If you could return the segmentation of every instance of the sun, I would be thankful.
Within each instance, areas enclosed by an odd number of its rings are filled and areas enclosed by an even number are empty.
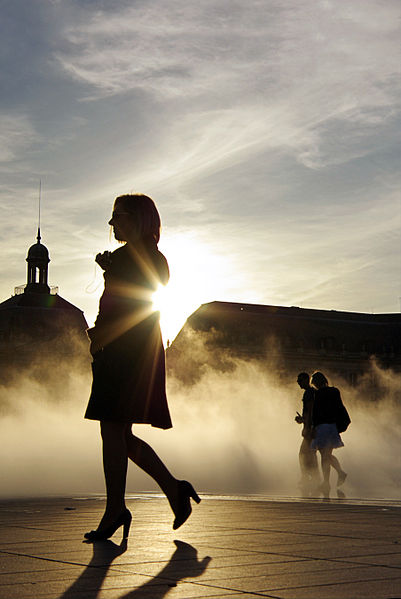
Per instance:
[[[166,287],[160,286],[153,295],[153,308],[160,312],[160,324],[165,345],[169,345],[176,336],[184,324],[186,319],[200,304],[195,301],[191,305],[182,298],[182,289],[176,288],[170,283]]]
[[[225,276],[228,270],[226,258],[216,254],[208,244],[190,233],[180,233],[170,237],[168,235],[159,246],[169,262],[170,272],[170,280],[166,287],[160,286],[153,296],[153,309],[160,311],[160,321],[165,346],[172,342],[184,324],[186,320],[201,304],[220,299],[224,292],[222,283],[227,280]]]

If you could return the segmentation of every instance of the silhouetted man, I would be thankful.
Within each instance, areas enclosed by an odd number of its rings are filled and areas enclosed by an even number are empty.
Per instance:
[[[305,372],[298,373],[297,383],[304,392],[302,399],[303,406],[302,415],[297,412],[295,419],[298,423],[303,424],[302,437],[303,437],[299,452],[299,461],[301,473],[301,479],[300,483],[302,494],[310,495],[312,491],[316,488],[319,483],[319,475],[316,452],[315,450],[311,449],[312,433],[312,414],[315,390],[310,385],[310,379],[309,374]]]

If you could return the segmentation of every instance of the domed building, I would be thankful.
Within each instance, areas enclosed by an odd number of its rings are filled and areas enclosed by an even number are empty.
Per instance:
[[[21,367],[47,363],[73,357],[82,352],[88,353],[88,341],[86,335],[87,324],[83,312],[58,294],[58,288],[48,286],[48,266],[50,261],[48,249],[41,242],[40,230],[38,227],[37,242],[29,248],[27,256],[27,284],[15,288],[14,295],[0,304],[0,361],[2,365]],[[3,374],[8,371],[3,369]]]

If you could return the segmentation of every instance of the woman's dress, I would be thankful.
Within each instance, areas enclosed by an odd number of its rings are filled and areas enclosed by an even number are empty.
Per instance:
[[[169,277],[167,261],[154,242],[148,241],[134,247],[128,243],[114,251],[110,257],[110,264],[104,272],[105,285],[104,292],[100,300],[99,311],[94,327],[87,332],[89,336],[101,349],[94,354],[92,363],[93,379],[91,393],[85,415],[86,419],[99,420],[121,421],[129,423],[146,423],[166,430],[172,426],[165,389],[165,357],[159,322],[159,313],[152,310],[152,295],[160,282],[165,284]]]

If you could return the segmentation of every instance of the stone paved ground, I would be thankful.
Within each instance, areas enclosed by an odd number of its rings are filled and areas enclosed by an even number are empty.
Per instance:
[[[110,541],[94,544],[83,543],[83,531],[95,528],[103,509],[104,501],[98,498],[56,498],[0,501],[0,599],[143,599],[196,599],[254,599],[260,597],[287,599],[384,599],[401,597],[401,560],[400,505],[383,502],[374,504],[311,500],[254,500],[205,497],[186,524],[174,532],[171,527],[172,517],[165,499],[150,494],[129,498],[128,505],[134,516],[127,546],[120,545],[121,528]]]

